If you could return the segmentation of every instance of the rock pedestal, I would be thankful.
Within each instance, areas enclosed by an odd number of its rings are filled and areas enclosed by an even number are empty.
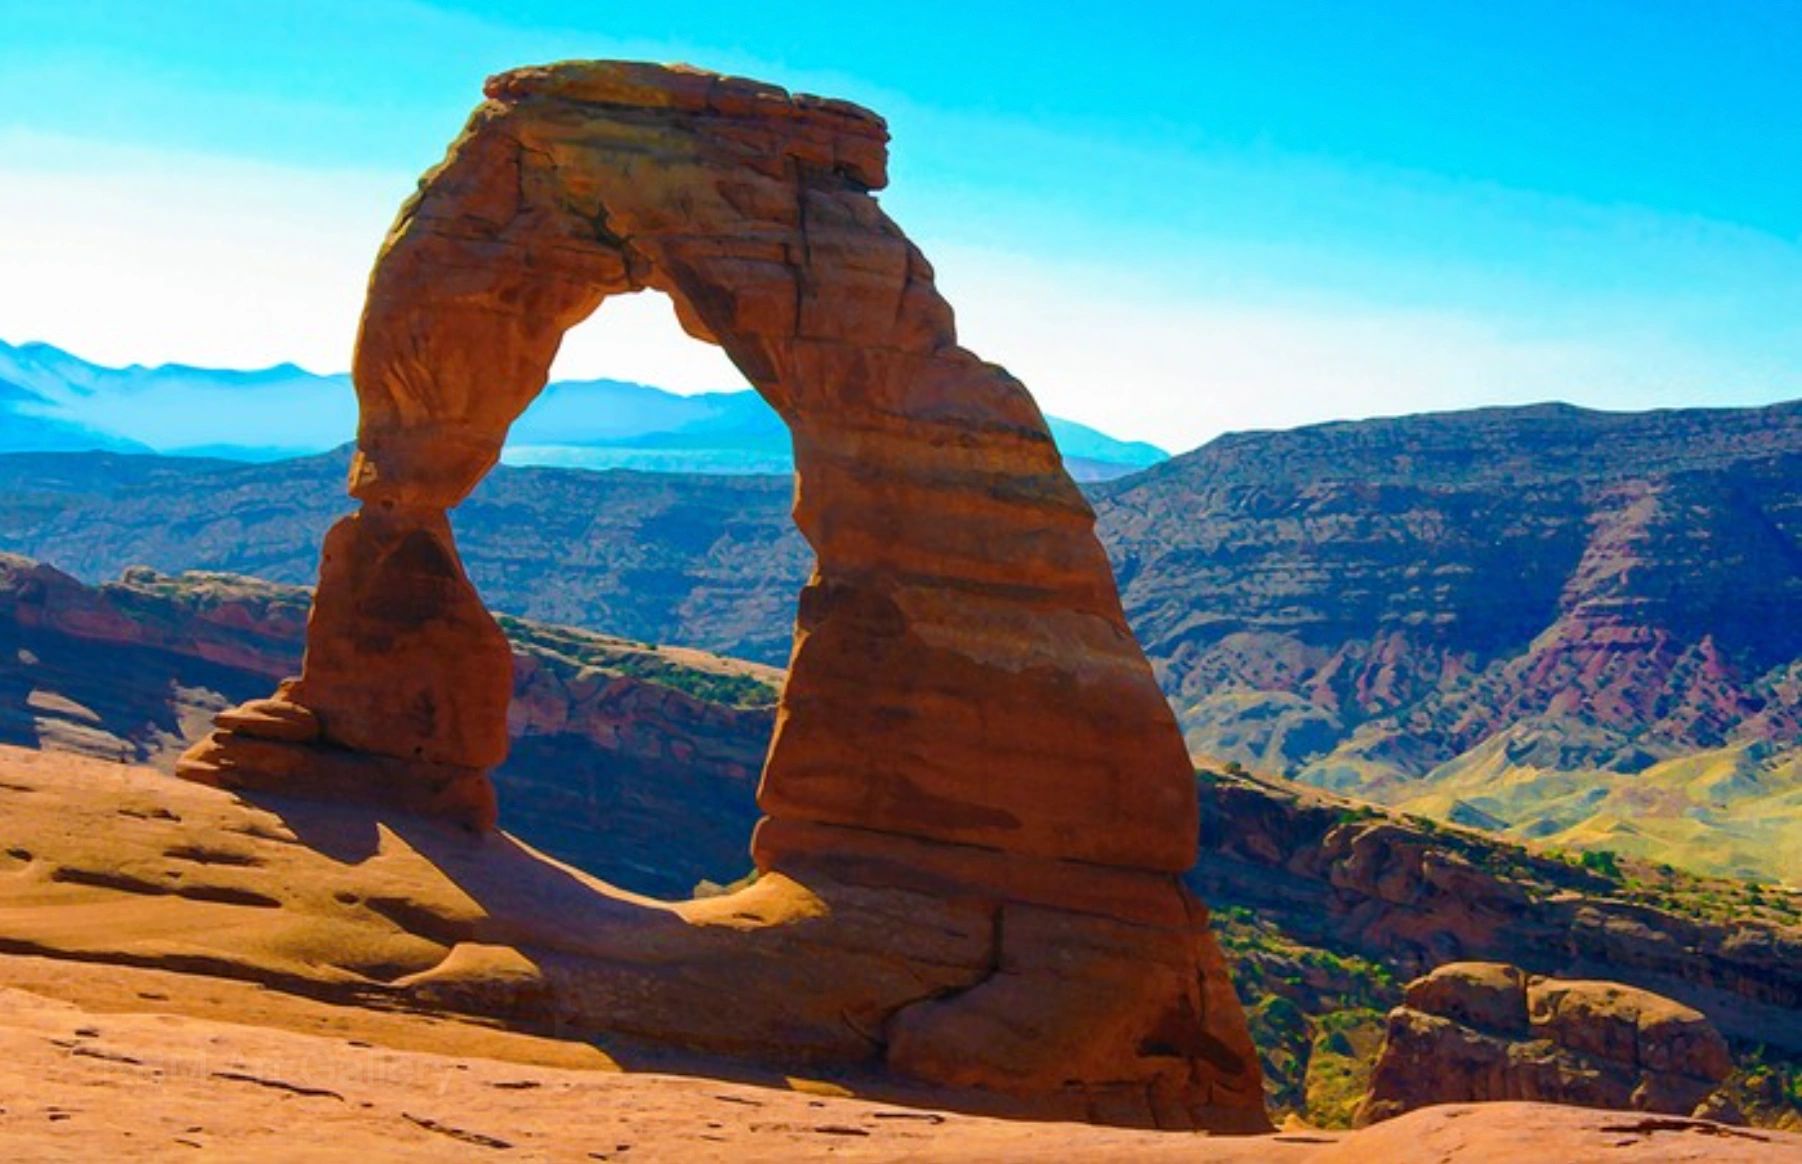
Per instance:
[[[490,79],[486,101],[401,213],[376,263],[353,367],[362,415],[349,489],[363,507],[330,534],[302,674],[262,716],[239,713],[189,755],[181,774],[208,783],[369,801],[488,827],[494,810],[484,773],[503,757],[506,648],[463,573],[444,516],[495,463],[509,426],[543,387],[562,334],[612,296],[653,287],[668,294],[686,331],[720,346],[791,427],[797,464],[794,518],[818,557],[802,595],[789,674],[762,783],[754,857],[763,873],[929,893],[975,904],[994,919],[994,970],[976,986],[889,1012],[874,1040],[891,1067],[926,1079],[1017,1092],[1129,1086],[1159,1122],[1249,1125],[1263,1120],[1256,1059],[1202,909],[1176,881],[1196,853],[1194,776],[1174,720],[1127,625],[1088,505],[1067,474],[1037,406],[1020,382],[957,345],[951,309],[933,286],[933,269],[871,196],[886,180],[886,126],[866,109],[696,70],[592,61],[518,70]]]

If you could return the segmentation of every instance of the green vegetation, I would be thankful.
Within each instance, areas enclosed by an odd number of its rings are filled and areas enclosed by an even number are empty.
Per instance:
[[[550,625],[501,614],[496,618],[510,640],[529,652],[556,659],[573,668],[630,677],[678,691],[698,700],[745,708],[774,707],[780,694],[775,672],[693,652],[673,652],[633,641]]]
[[[1722,1089],[1749,1122],[1759,1126],[1802,1132],[1802,1057],[1787,1056],[1762,1046],[1742,1050],[1736,1056],[1736,1068]]]
[[[1247,1019],[1260,1054],[1271,1109],[1279,1116],[1293,1113],[1322,1128],[1350,1126],[1381,1042],[1385,1012],[1400,1001],[1401,987],[1390,967],[1353,955],[1343,955],[1299,942],[1242,907],[1226,906],[1213,909],[1214,929],[1234,968],[1236,987],[1247,1004]]]
[[[1319,1127],[1350,1127],[1369,1086],[1371,1072],[1385,1033],[1385,1014],[1372,1009],[1354,1008],[1321,1015],[1314,1021],[1315,1034],[1305,1076],[1305,1104],[1302,1115]]]
[[[1783,882],[1802,890],[1801,874],[1792,858],[1802,832],[1802,748],[1752,740],[1737,742],[1672,757],[1632,771],[1544,768],[1512,762],[1492,748],[1480,748],[1434,770],[1431,780],[1365,780],[1370,795],[1395,809],[1444,822],[1464,814],[1464,823],[1483,824],[1497,837],[1555,845],[1575,851],[1609,852],[1622,863],[1630,859],[1691,869],[1704,875]]]
[[[1236,898],[1231,879],[1209,892],[1214,930],[1229,960],[1264,1067],[1268,1102],[1279,1118],[1290,1113],[1322,1128],[1344,1126],[1353,1118],[1380,1050],[1387,1011],[1400,1002],[1404,981],[1420,971],[1419,951],[1397,950],[1408,963],[1321,947],[1325,932],[1306,917],[1267,906],[1263,897]],[[1206,814],[1242,812],[1270,833],[1237,853],[1274,851],[1284,863],[1349,826],[1355,833],[1371,827],[1406,834],[1448,866],[1465,865],[1530,903],[1570,898],[1628,905],[1723,926],[1749,922],[1794,927],[1802,920],[1802,892],[1765,882],[1704,876],[1611,849],[1565,850],[1513,842],[1486,831],[1442,821],[1425,824],[1420,818],[1264,777],[1236,777],[1218,766],[1199,783]],[[1790,1060],[1736,1043],[1737,1069],[1729,1089],[1735,1104],[1757,1125],[1802,1127],[1802,1057]],[[1240,808],[1254,792],[1283,814],[1265,823],[1259,811]]]
[[[1580,866],[1615,880],[1623,879],[1617,855],[1613,851],[1605,849],[1594,849],[1583,852],[1579,860]]]

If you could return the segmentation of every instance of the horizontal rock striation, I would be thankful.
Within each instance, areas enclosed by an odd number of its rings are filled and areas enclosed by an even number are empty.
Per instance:
[[[1704,1013],[1723,1033],[1736,1040],[1802,1053],[1802,936],[1788,895],[1773,899],[1786,908],[1765,909],[1746,898],[1743,886],[1723,881],[1694,883],[1681,893],[1631,886],[1560,859],[1473,831],[1380,811],[1293,782],[1213,772],[1203,781],[1201,858],[1188,877],[1196,892],[1216,903],[1232,903],[1308,945],[1377,960],[1409,979],[1446,963],[1477,959],[1509,962],[1531,973],[1567,979],[1607,978],[1666,996]]]

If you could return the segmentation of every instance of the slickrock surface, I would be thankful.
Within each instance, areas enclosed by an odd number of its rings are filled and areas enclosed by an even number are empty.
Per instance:
[[[1106,1160],[1350,1164],[1541,1159],[1571,1162],[1778,1161],[1802,1152],[1802,1137],[1726,1128],[1705,1122],[1516,1103],[1429,1108],[1353,1134],[1298,1129],[1277,1135],[1226,1138],[975,1117],[920,1104],[903,1106],[846,1096],[841,1088],[800,1078],[723,1079],[625,1071],[594,1048],[490,1030],[465,1022],[314,1003],[235,982],[165,972],[0,955],[0,1138],[13,1158],[46,1161],[205,1159],[370,1162],[430,1160],[792,1161],[819,1157],[857,1161],[999,1161]]]
[[[1257,1059],[1204,911],[1178,879],[1195,858],[1195,787],[1177,724],[1127,624],[1090,508],[1064,469],[1043,417],[1022,384],[961,347],[928,263],[871,196],[886,182],[886,126],[861,108],[699,71],[617,62],[573,62],[500,74],[445,159],[402,210],[376,262],[353,365],[361,417],[349,491],[363,504],[326,536],[302,673],[188,752],[177,773],[204,784],[382,806],[489,830],[497,814],[488,772],[507,754],[508,644],[463,571],[446,515],[496,463],[509,426],[542,389],[563,333],[613,296],[655,287],[671,296],[684,329],[721,347],[791,428],[796,462],[794,521],[815,551],[763,781],[753,854],[764,881],[712,910],[758,914],[787,934],[821,901],[893,965],[835,967],[840,1029],[815,1052],[880,1061],[901,1077],[1025,1097],[1076,1099],[1095,1120],[1246,1129],[1265,1125]],[[783,1029],[788,1000],[770,999],[759,1037],[738,1039],[747,1053],[810,1042]],[[694,1014],[672,1009],[642,1032],[687,1039]],[[478,980],[500,968],[453,960],[462,979]],[[888,919],[897,910],[917,919],[897,933]],[[787,966],[798,981],[820,966]]]
[[[1710,1095],[1733,1068],[1726,1042],[1702,1014],[1662,996],[1614,982],[1561,980],[1527,975],[1516,967],[1498,963],[1449,963],[1408,985],[1403,1005],[1391,1012],[1362,1119],[1379,1120],[1437,1103],[1521,1099],[1678,1115],[1711,1113]]]
[[[1118,885],[1098,877],[1072,906],[1093,912],[1006,907],[1030,940],[1049,929],[1066,957],[1052,968],[1021,959],[992,903],[975,896],[770,873],[736,894],[670,905],[628,894],[544,857],[502,833],[474,834],[452,823],[366,807],[255,794],[256,803],[151,771],[50,753],[0,749],[0,810],[8,844],[0,863],[0,951],[213,974],[336,1002],[479,1016],[522,1031],[647,1044],[779,1067],[851,1074],[889,1092],[908,1085],[886,1058],[898,1018],[911,1008],[987,987],[1007,1000],[1077,1004],[988,1047],[989,1060],[1022,1065],[1014,1086],[925,1079],[947,1104],[1006,1113],[1149,1126],[1259,1127],[1261,1111],[1193,1105],[1160,1081],[1184,1062],[1163,1047],[1134,1044],[1149,1069],[1097,1079],[1135,1031],[1094,1025],[1146,983],[1172,988],[1195,970],[1185,951],[1149,948],[1131,917],[1104,921],[1101,910],[1133,908],[1132,898],[1107,899]],[[1048,1055],[1080,1083],[1041,1084]],[[1223,966],[1209,981],[1227,985]]]

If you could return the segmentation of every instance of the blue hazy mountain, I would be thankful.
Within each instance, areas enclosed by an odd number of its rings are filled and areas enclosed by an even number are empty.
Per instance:
[[[136,442],[125,441],[57,416],[55,406],[42,395],[12,381],[0,379],[0,452],[53,452],[99,450],[118,452],[149,450]]]
[[[21,390],[30,400],[0,399],[0,427],[7,433],[2,442],[15,451],[38,451],[40,446],[21,447],[47,420],[91,437],[95,448],[148,450],[164,453],[220,456],[240,460],[270,460],[320,451],[346,443],[355,434],[356,406],[347,375],[319,376],[289,363],[251,372],[178,366],[103,368],[47,344],[0,345],[0,379]],[[64,443],[61,450],[83,447]]]
[[[316,375],[291,363],[250,371],[199,368],[182,365],[103,367],[41,342],[11,346],[0,341],[0,451],[144,451],[262,462],[317,453],[345,444],[355,436],[356,402],[347,374]],[[781,421],[757,393],[749,390],[680,395],[642,384],[600,379],[553,382],[515,425],[503,458],[509,464],[700,473],[781,473],[793,467],[789,434]],[[1084,481],[1117,477],[1168,459],[1164,451],[1146,443],[1122,441],[1070,420],[1048,419],[1073,475]]]

